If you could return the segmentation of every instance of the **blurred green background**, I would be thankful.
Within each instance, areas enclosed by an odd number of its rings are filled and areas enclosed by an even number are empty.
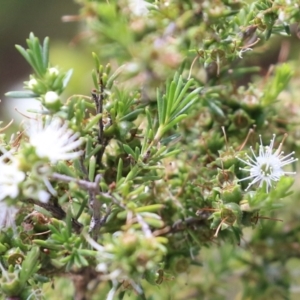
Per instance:
[[[62,21],[63,15],[74,15],[78,14],[79,7],[74,1],[60,0],[45,1],[35,0],[0,0],[0,97],[1,101],[0,114],[2,120],[6,122],[12,118],[17,119],[23,117],[15,111],[15,108],[24,113],[28,107],[37,106],[38,104],[35,100],[13,99],[8,99],[4,94],[11,90],[21,90],[23,86],[23,81],[28,80],[31,71],[28,64],[15,48],[16,43],[24,46],[31,31],[42,41],[44,37],[49,36],[51,45],[50,59],[53,65],[66,70],[73,68],[74,72],[66,94],[70,93],[73,87],[77,86],[73,93],[84,93],[89,94],[92,85],[91,82],[90,73],[93,63],[91,55],[86,52],[76,41],[78,39],[79,23],[67,22]]]

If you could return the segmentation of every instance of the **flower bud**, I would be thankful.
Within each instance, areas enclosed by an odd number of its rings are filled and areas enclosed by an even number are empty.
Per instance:
[[[24,82],[25,84],[25,88],[30,90],[35,93],[35,94],[40,95],[44,94],[47,90],[47,87],[43,81],[39,79],[38,80],[35,78],[31,76],[30,80],[28,82]]]
[[[56,92],[52,91],[48,91],[45,95],[44,101],[45,100],[44,106],[49,109],[55,111],[59,111],[59,110],[62,105],[62,103],[60,99],[58,94]]]

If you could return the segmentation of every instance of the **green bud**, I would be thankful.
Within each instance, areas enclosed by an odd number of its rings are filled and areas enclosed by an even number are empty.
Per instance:
[[[180,256],[173,256],[169,264],[173,272],[177,274],[179,273],[183,273],[187,271],[190,265],[190,259],[186,258],[188,257]]]
[[[40,79],[37,79],[32,76],[28,82],[24,82],[25,86],[25,88],[33,92],[37,96],[45,94],[47,91],[47,87],[45,83]]]
[[[238,130],[247,129],[251,126],[250,125],[254,123],[254,122],[244,110],[240,109],[236,111],[235,111],[233,115],[229,116],[232,121],[231,125],[230,125],[228,130]]]
[[[221,189],[221,197],[224,202],[228,203],[230,202],[239,203],[243,196],[242,191],[239,184],[238,185],[236,181],[232,183],[227,185]]]
[[[18,277],[18,274],[14,273],[7,273],[4,275],[3,273],[1,279],[0,278],[1,288],[2,292],[8,296],[18,296],[22,290],[23,289],[23,285],[20,281]]]
[[[226,203],[221,210],[221,219],[226,221],[224,222],[229,225],[240,224],[241,222],[243,213],[242,212],[239,205],[235,203]]]

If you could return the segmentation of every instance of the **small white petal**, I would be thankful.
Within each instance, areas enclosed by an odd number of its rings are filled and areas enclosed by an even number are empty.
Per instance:
[[[6,153],[0,157],[0,201],[8,197],[13,199],[17,197],[19,194],[19,184],[25,179],[25,175],[24,172],[20,171],[18,163],[15,159],[11,154],[11,153],[8,152]],[[8,158],[11,160],[7,162],[4,161]]]
[[[12,227],[14,224],[15,216],[18,210],[17,208],[13,206],[9,206],[4,202],[0,202],[0,230],[1,228],[5,228]]]
[[[96,267],[96,270],[99,272],[106,273],[108,271],[108,267],[106,263],[102,262],[103,263],[99,263]]]
[[[47,203],[49,200],[51,196],[49,193],[44,190],[40,190],[38,193],[38,200],[43,203]]]
[[[32,78],[28,83],[28,87],[31,88],[32,88],[38,83],[36,79],[34,78]]]
[[[59,160],[70,160],[79,157],[82,153],[82,151],[78,151],[72,152],[78,148],[82,143],[78,133],[74,133],[71,129],[68,129],[67,123],[58,118],[54,118],[47,124],[43,125],[42,120],[37,120],[31,121],[26,131],[29,138],[30,144],[35,147],[37,155],[41,158],[48,158],[50,162],[55,163]]]

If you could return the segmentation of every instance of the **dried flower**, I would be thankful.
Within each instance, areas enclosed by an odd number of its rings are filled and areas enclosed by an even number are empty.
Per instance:
[[[267,190],[268,193],[272,186],[272,182],[277,182],[282,176],[287,175],[294,175],[296,172],[287,172],[282,169],[284,166],[294,162],[299,159],[293,157],[294,152],[291,153],[285,156],[283,151],[281,151],[282,147],[282,143],[281,142],[277,150],[273,153],[274,142],[276,137],[274,133],[269,146],[263,146],[261,136],[260,137],[259,155],[257,157],[255,154],[252,147],[250,147],[253,157],[250,157],[247,153],[247,160],[244,160],[238,157],[237,158],[251,168],[239,168],[245,171],[250,172],[250,175],[238,181],[242,181],[252,179],[248,186],[246,190],[256,183],[259,183],[259,187],[261,187],[265,181]]]
[[[19,185],[25,178],[25,173],[20,170],[19,169],[19,165],[16,159],[12,156],[10,152],[6,152],[3,149],[2,152],[5,152],[0,158],[0,201],[6,198],[7,197],[14,199],[15,198],[19,195]]]
[[[82,151],[78,151],[72,152],[82,144],[82,140],[79,138],[79,134],[74,132],[68,128],[67,122],[63,122],[61,119],[56,117],[52,119],[44,124],[41,119],[31,121],[26,131],[29,138],[29,143],[36,148],[35,149],[37,156],[41,158],[47,158],[51,163],[55,163],[59,160],[70,160],[79,157],[82,153]]]

